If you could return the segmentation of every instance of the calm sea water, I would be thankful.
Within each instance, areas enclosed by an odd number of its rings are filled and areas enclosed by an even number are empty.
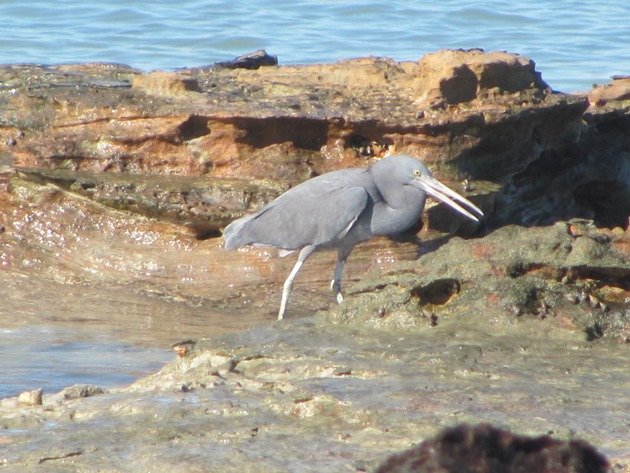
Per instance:
[[[475,1],[471,0],[391,0],[387,2],[320,0],[301,1],[205,0],[157,0],[150,2],[135,0],[107,0],[96,2],[73,0],[3,0],[0,5],[0,63],[36,62],[46,64],[93,61],[117,62],[148,70],[206,65],[261,48],[278,56],[281,64],[328,62],[358,56],[387,56],[399,60],[415,60],[428,52],[443,48],[480,48],[516,52],[535,60],[546,81],[555,89],[569,92],[589,89],[593,83],[607,82],[613,74],[630,74],[630,2],[626,0],[568,1],[532,0]]]
[[[173,358],[172,354],[167,350],[153,347],[148,348],[121,342],[111,338],[101,336],[97,333],[88,329],[70,328],[43,325],[24,327],[26,328],[0,329],[0,352],[3,361],[0,367],[0,399],[17,395],[21,392],[38,388],[43,389],[45,394],[57,392],[68,386],[76,384],[94,384],[104,388],[129,383],[147,373],[156,371]]]

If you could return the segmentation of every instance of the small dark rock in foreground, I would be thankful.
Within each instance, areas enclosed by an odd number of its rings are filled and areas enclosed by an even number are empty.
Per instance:
[[[401,473],[405,472],[430,473],[500,473],[532,472],[543,473],[547,472],[560,473],[602,473],[611,471],[608,461],[588,443],[581,440],[559,441],[548,436],[532,437],[516,435],[508,431],[496,428],[489,424],[480,424],[476,426],[461,425],[445,429],[434,438],[426,440],[416,447],[390,457],[377,469],[377,473]]]

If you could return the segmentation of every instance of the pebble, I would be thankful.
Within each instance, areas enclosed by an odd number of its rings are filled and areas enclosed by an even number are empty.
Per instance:
[[[18,398],[18,403],[24,405],[33,406],[42,405],[42,393],[43,393],[42,389],[36,389],[34,390],[26,391],[21,393]]]
[[[600,302],[598,298],[592,295],[589,295],[588,300],[589,304],[594,308],[599,308],[601,303]]]
[[[177,342],[172,345],[172,349],[174,350],[178,357],[185,357],[189,355],[191,351],[195,344],[194,340],[182,340],[184,341]]]
[[[96,395],[103,394],[104,390],[98,386],[88,385],[79,385],[81,384],[67,387],[62,392],[64,400],[70,400],[74,399],[90,397]]]
[[[464,192],[470,192],[472,188],[471,187],[470,180],[469,178],[465,178],[462,183],[462,187]]]
[[[576,293],[566,293],[564,296],[565,299],[569,302],[575,304],[579,304],[580,300],[580,295]]]

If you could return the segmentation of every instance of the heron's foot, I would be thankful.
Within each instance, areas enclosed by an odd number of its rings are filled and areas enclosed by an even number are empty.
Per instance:
[[[335,295],[335,298],[339,305],[343,302],[343,297],[341,293],[341,288],[340,281],[334,278],[331,282],[331,289]]]

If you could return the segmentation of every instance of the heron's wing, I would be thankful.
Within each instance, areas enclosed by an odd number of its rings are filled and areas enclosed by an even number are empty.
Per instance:
[[[362,186],[345,185],[344,175],[331,177],[324,175],[299,185],[282,195],[255,214],[235,222],[226,228],[224,235],[227,249],[253,243],[270,245],[287,250],[291,250],[310,245],[322,245],[344,237],[365,209],[369,198],[368,193]]]

